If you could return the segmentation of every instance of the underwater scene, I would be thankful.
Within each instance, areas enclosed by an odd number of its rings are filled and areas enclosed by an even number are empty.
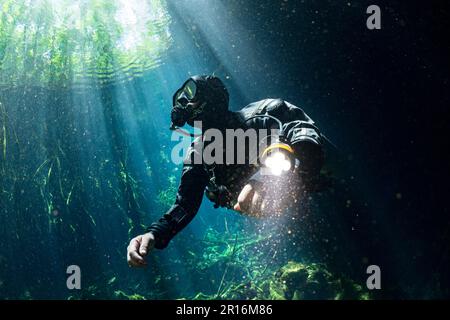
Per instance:
[[[403,122],[403,114],[442,89],[406,79],[427,79],[428,83],[445,72],[433,64],[433,39],[425,35],[426,23],[411,16],[423,10],[430,16],[438,9],[379,2],[384,20],[380,31],[366,28],[368,1],[139,0],[0,0],[0,299],[76,299],[153,300],[157,299],[290,300],[347,300],[448,298],[448,217],[433,218],[428,212],[434,189],[427,187],[422,155],[409,157],[424,140],[408,134],[420,126],[412,114]],[[294,208],[280,215],[257,217],[215,204],[205,196],[194,218],[183,226],[164,249],[155,248],[145,256],[146,267],[133,269],[128,260],[130,241],[143,234],[167,212],[172,212],[183,173],[183,162],[173,160],[182,139],[188,147],[194,139],[183,133],[197,131],[186,124],[183,131],[169,130],[175,123],[172,107],[184,100],[173,94],[194,75],[211,75],[220,79],[229,94],[229,109],[235,112],[256,101],[279,98],[301,108],[314,122],[306,130],[320,128],[324,149],[324,164],[317,169],[322,182],[320,188],[296,199]],[[78,286],[70,287],[70,275],[75,269],[80,275]],[[185,87],[180,94],[196,96]],[[381,271],[381,280],[370,276]],[[287,189],[279,187],[280,198]]]

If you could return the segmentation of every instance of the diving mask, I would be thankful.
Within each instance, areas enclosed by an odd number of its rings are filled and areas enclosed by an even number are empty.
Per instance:
[[[177,90],[173,97],[173,106],[171,114],[172,125],[171,128],[182,127],[187,122],[197,117],[202,111],[206,103],[205,102],[201,103],[198,98],[198,87],[196,83],[193,79],[190,79],[184,83],[184,85],[178,90]]]

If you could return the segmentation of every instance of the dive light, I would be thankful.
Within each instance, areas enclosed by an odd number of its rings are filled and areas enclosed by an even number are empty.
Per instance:
[[[278,141],[268,146],[263,152],[261,157],[263,160],[263,165],[269,170],[271,174],[279,176],[295,168],[295,163],[294,150],[288,144]]]
[[[247,119],[246,122],[252,119],[257,118],[270,118],[274,120],[278,123],[279,127],[279,132],[277,140],[273,143],[268,146],[263,152],[261,156],[261,162],[265,168],[269,169],[270,174],[278,176],[293,170],[299,165],[298,159],[295,158],[294,151],[290,145],[287,142],[283,128],[282,122],[277,118],[273,116],[269,115],[256,115]]]

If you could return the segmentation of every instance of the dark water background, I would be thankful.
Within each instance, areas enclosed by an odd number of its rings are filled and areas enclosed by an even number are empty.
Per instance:
[[[351,256],[346,249],[334,251],[335,255],[321,259],[317,245],[292,247],[290,239],[279,240],[290,249],[278,255],[281,264],[292,258],[314,262],[324,261],[359,281],[365,277],[364,265],[379,264],[383,273],[383,289],[379,297],[410,298],[448,298],[449,226],[444,175],[449,169],[444,157],[447,147],[444,112],[448,105],[448,45],[441,36],[448,27],[449,16],[443,2],[378,2],[382,10],[382,30],[370,31],[365,27],[367,1],[233,1],[208,1],[208,7],[198,7],[186,1],[168,1],[173,45],[159,66],[129,81],[104,85],[93,83],[74,87],[10,86],[3,84],[0,89],[2,139],[6,136],[6,150],[1,159],[0,176],[0,297],[29,299],[104,298],[124,298],[135,293],[148,298],[170,298],[193,297],[197,292],[214,293],[219,289],[224,267],[218,266],[214,273],[197,274],[194,270],[207,260],[206,234],[216,234],[216,239],[225,239],[230,243],[263,232],[284,233],[283,229],[262,228],[261,223],[225,210],[215,210],[206,200],[194,221],[163,251],[157,252],[149,258],[151,267],[145,270],[130,270],[126,263],[126,247],[130,238],[142,232],[142,227],[158,218],[170,206],[181,168],[170,163],[171,143],[168,128],[172,93],[189,75],[214,72],[225,80],[231,94],[231,108],[236,110],[253,101],[269,97],[280,97],[302,107],[338,147],[348,169],[342,183],[343,195],[318,204],[318,213],[322,212],[326,226],[319,236],[349,242],[364,252]],[[75,292],[66,289],[66,267],[72,264],[81,266],[83,290]],[[247,255],[264,257],[252,267],[261,267],[272,253],[272,244]]]

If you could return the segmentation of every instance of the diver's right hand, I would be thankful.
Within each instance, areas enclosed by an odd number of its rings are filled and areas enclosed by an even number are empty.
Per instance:
[[[154,248],[155,242],[155,236],[150,232],[136,237],[131,240],[127,249],[127,262],[130,267],[144,267],[148,264],[145,260],[145,256]]]

